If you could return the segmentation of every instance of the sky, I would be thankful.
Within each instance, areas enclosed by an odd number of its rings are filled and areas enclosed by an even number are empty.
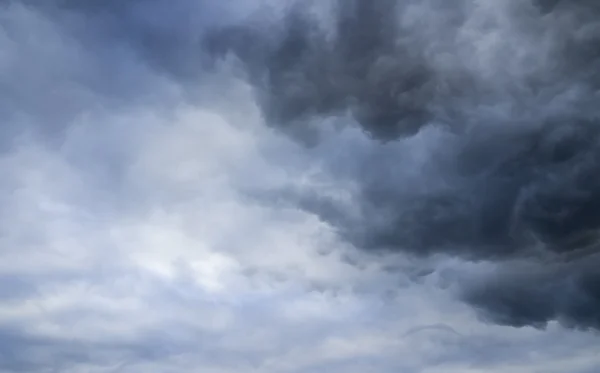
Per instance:
[[[600,81],[600,4],[592,0],[86,0],[0,0],[0,295],[0,372],[288,373],[593,373],[600,365],[600,253],[598,242],[600,215],[600,109],[597,104]]]

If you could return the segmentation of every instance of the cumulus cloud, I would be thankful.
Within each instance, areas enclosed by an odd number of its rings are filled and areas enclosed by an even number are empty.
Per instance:
[[[0,187],[0,371],[5,372],[188,372],[347,372],[592,371],[597,365],[598,336],[583,329],[597,328],[598,293],[594,265],[596,130],[594,123],[594,28],[589,17],[597,9],[585,2],[458,2],[450,8],[446,2],[344,1],[309,2],[275,1],[20,1],[4,3],[0,23],[0,165],[4,172]]]

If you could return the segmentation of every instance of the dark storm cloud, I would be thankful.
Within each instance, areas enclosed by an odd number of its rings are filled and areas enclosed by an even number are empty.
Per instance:
[[[333,27],[327,30],[302,7],[293,7],[280,24],[273,25],[268,29],[260,29],[255,24],[215,32],[207,40],[208,47],[216,54],[233,51],[243,60],[257,89],[257,95],[268,121],[274,126],[281,126],[294,132],[298,126],[314,117],[343,114],[348,111],[373,135],[380,138],[393,138],[402,133],[414,133],[432,117],[428,105],[439,95],[435,74],[418,49],[411,46],[412,40],[401,40],[404,31],[397,22],[400,10],[399,1],[379,0],[371,2],[352,0],[335,4]]]
[[[510,56],[513,50],[500,51],[494,63],[504,64],[490,75],[485,66],[473,66],[472,60],[479,58],[469,44],[488,42],[484,40],[465,40],[465,26],[474,19],[487,17],[473,32],[488,33],[498,26],[493,16],[476,14],[467,2],[457,1],[451,6],[438,0],[417,3],[389,0],[361,1],[326,1],[333,9],[328,20],[317,19],[302,5],[292,6],[279,22],[258,20],[212,32],[205,42],[209,52],[217,56],[232,52],[241,59],[255,86],[258,99],[269,123],[298,135],[309,136],[311,119],[350,114],[368,134],[379,139],[390,140],[416,133],[420,128],[433,122],[440,122],[454,129],[462,129],[485,111],[503,105],[520,117],[532,114],[532,108],[538,108],[562,97],[571,106],[583,107],[593,105],[591,98],[581,99],[582,95],[591,93],[588,81],[597,40],[593,30],[585,30],[581,25],[590,15],[580,6],[567,6],[561,14],[547,13],[558,5],[507,2],[514,32],[507,36],[517,36],[513,43],[525,45],[518,37],[523,36],[534,45],[524,56]],[[569,101],[564,92],[577,88],[578,102]]]
[[[536,327],[545,327],[549,320],[557,320],[566,326],[581,329],[600,329],[600,275],[597,270],[600,261],[597,256],[567,263],[530,263],[507,266],[484,282],[467,284],[464,299],[484,311],[483,315],[486,319],[501,324],[520,327],[530,325]]]
[[[549,250],[557,252],[569,251],[587,239],[593,239],[593,233],[600,223],[599,205],[600,199],[600,180],[596,171],[600,164],[599,129],[593,122],[566,122],[530,131],[519,131],[509,134],[497,133],[474,135],[464,143],[458,144],[449,170],[440,167],[439,172],[446,185],[425,191],[400,189],[395,184],[377,183],[365,184],[361,195],[367,227],[363,231],[363,246],[376,247],[401,247],[421,255],[441,251],[477,259],[497,258],[524,254],[537,241],[543,242]],[[393,170],[388,169],[376,174],[381,178]],[[386,219],[378,221],[382,214]]]
[[[596,100],[600,76],[597,71],[600,46],[600,6],[591,1],[558,1],[506,2],[502,4],[456,2],[452,8],[434,0],[415,4],[408,1],[335,1],[329,22],[319,21],[303,9],[293,8],[281,23],[268,26],[247,25],[217,31],[208,38],[208,48],[215,56],[233,52],[244,64],[268,123],[298,136],[307,136],[310,125],[326,117],[350,114],[369,136],[389,142],[404,137],[424,138],[430,133],[444,133],[443,141],[433,141],[427,167],[409,181],[401,176],[412,153],[402,149],[407,140],[385,145],[387,150],[373,150],[377,156],[362,158],[355,178],[360,186],[356,200],[360,217],[349,217],[326,198],[315,196],[303,200],[303,206],[321,215],[354,244],[365,249],[403,251],[419,256],[443,253],[468,259],[497,261],[503,267],[502,276],[485,280],[480,287],[465,287],[465,299],[483,311],[489,319],[503,324],[543,326],[552,319],[570,326],[599,328],[600,294],[595,268],[600,214],[600,130]],[[516,258],[536,264],[541,269],[511,278],[512,261]]]

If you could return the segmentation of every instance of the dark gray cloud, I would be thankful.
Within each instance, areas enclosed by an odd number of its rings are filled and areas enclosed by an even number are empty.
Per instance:
[[[600,319],[598,311],[600,307],[600,277],[596,271],[599,261],[597,255],[573,262],[539,263],[523,263],[502,268],[499,272],[492,275],[484,282],[466,284],[463,296],[469,302],[484,311],[483,316],[488,320],[506,325],[545,327],[549,320],[557,320],[565,326],[584,330],[600,329]]]
[[[310,118],[351,114],[369,135],[386,141],[415,133],[423,126],[440,121],[454,129],[463,129],[467,123],[498,119],[484,116],[485,111],[501,106],[515,112],[510,120],[534,116],[539,120],[552,100],[567,100],[565,111],[591,105],[592,82],[589,78],[593,72],[594,52],[597,38],[593,30],[584,29],[590,14],[587,3],[550,9],[544,4],[545,12],[558,9],[545,16],[537,5],[525,2],[517,6],[511,1],[507,9],[491,4],[486,14],[479,14],[473,8],[486,6],[458,1],[452,6],[433,0],[419,4],[389,0],[330,2],[332,10],[328,20],[318,19],[304,6],[295,6],[278,22],[252,22],[211,32],[206,42],[209,51],[218,56],[231,52],[241,58],[255,86],[258,99],[268,120],[272,125],[298,133],[303,126],[306,132]],[[490,45],[494,53],[490,66],[475,64],[479,52],[495,41],[472,36],[467,32],[498,33],[498,37],[515,38],[505,51],[497,50],[502,46]],[[571,89],[577,89],[577,101],[563,95]],[[498,24],[503,16],[511,17],[507,24]],[[499,17],[491,15],[495,11],[504,13]],[[522,55],[509,56],[516,51]]]
[[[392,138],[401,133],[413,133],[431,118],[429,106],[439,95],[438,78],[418,49],[411,46],[414,40],[402,40],[401,36],[407,32],[397,23],[400,7],[398,1],[379,0],[372,2],[358,1],[336,2],[332,25],[328,30],[323,23],[311,18],[304,6],[292,7],[281,22],[266,29],[253,24],[216,31],[207,38],[208,49],[217,55],[232,51],[243,60],[256,87],[258,99],[269,122],[295,132],[313,117],[341,115],[348,111],[360,122],[371,135],[382,138]]]
[[[593,239],[592,234],[599,222],[597,212],[598,194],[598,182],[595,170],[598,165],[598,130],[592,122],[579,124],[570,122],[525,133],[505,134],[492,132],[489,137],[459,145],[450,170],[441,168],[438,172],[447,173],[444,186],[422,192],[418,190],[409,192],[385,183],[367,184],[360,196],[365,202],[366,227],[360,235],[366,247],[402,247],[421,255],[441,251],[472,257],[477,260],[523,254],[537,241],[541,241],[549,249],[556,252],[569,251],[586,239]],[[393,170],[388,169],[377,174],[380,178]],[[386,216],[380,224],[376,216]]]
[[[600,129],[596,102],[600,79],[597,69],[600,40],[599,6],[590,1],[547,1],[491,3],[458,1],[452,7],[436,2],[359,1],[334,1],[327,21],[313,17],[305,7],[293,7],[280,23],[244,25],[212,33],[207,43],[213,55],[235,54],[244,64],[268,123],[307,140],[324,118],[348,115],[370,136],[389,144],[374,145],[370,155],[356,155],[355,181],[359,187],[354,199],[359,213],[352,216],[326,197],[309,196],[301,204],[335,226],[343,236],[359,247],[372,250],[401,251],[420,256],[441,253],[473,260],[495,261],[501,264],[503,277],[484,279],[480,287],[466,287],[464,298],[485,312],[489,319],[503,324],[543,326],[553,319],[570,326],[599,328],[600,296],[594,265],[600,225]],[[407,144],[431,138],[427,164],[411,162]],[[540,271],[522,273],[518,279],[512,278],[511,269],[515,257],[536,264]],[[408,178],[401,176],[411,167],[421,168],[419,175]]]

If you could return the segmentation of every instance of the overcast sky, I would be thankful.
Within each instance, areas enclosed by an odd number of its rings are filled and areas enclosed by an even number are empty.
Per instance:
[[[600,224],[600,128],[598,122],[600,7],[595,1],[473,0],[323,0],[0,0],[0,372],[355,373],[594,373],[600,365],[600,276],[596,233]]]

